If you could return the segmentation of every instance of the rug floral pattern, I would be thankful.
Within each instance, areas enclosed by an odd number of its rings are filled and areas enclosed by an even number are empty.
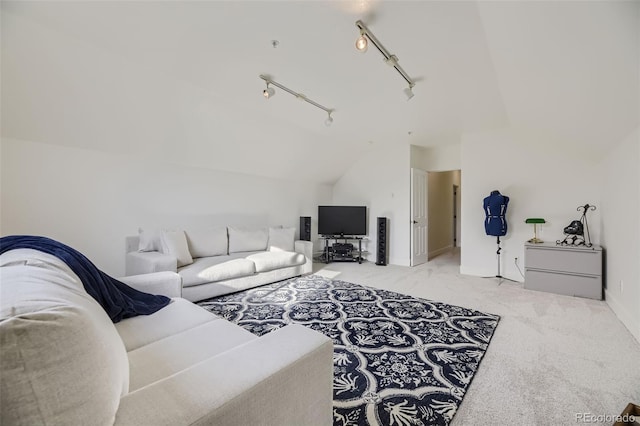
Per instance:
[[[262,335],[291,323],[299,323],[324,334],[334,341],[334,426],[377,425],[400,426],[447,425],[453,417],[480,363],[499,321],[499,316],[445,304],[314,275],[310,275],[199,302],[202,307],[258,335]]]

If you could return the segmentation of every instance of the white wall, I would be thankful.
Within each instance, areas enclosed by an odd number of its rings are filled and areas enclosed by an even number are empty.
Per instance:
[[[389,263],[408,266],[410,253],[410,230],[409,226],[410,208],[409,188],[410,184],[410,153],[409,144],[400,146],[380,146],[367,153],[348,170],[334,185],[332,203],[336,205],[366,205],[368,209],[368,218],[369,240],[367,248],[369,252],[369,260],[375,261],[375,250],[377,242],[376,227],[376,217],[387,217],[389,221],[388,251],[389,255]]]
[[[461,167],[461,146],[459,142],[449,145],[427,147],[411,145],[411,167],[427,171],[438,171],[459,170]]]
[[[640,342],[640,226],[639,222],[640,200],[640,131],[637,129],[624,140],[602,161],[603,177],[602,213],[602,237],[603,245],[606,249],[606,270],[607,282],[605,295],[607,303],[636,338]]]
[[[597,210],[589,213],[588,220],[592,242],[600,245],[601,183],[600,168],[590,162],[570,157],[548,149],[536,149],[536,138],[521,132],[507,129],[488,133],[464,135],[462,142],[462,210],[461,273],[482,276],[495,276],[497,272],[496,237],[486,236],[484,228],[483,200],[494,188],[511,198],[507,211],[508,233],[502,239],[502,275],[513,280],[524,281],[513,259],[518,256],[520,268],[524,271],[524,242],[533,236],[533,226],[523,222],[530,217],[543,217],[547,223],[538,229],[539,238],[545,241],[554,241],[563,237],[563,228],[582,214],[575,209],[587,203],[597,206]]]
[[[4,138],[1,143],[1,208],[0,231],[2,235],[19,234],[45,235],[61,241],[81,251],[108,274],[119,276],[124,273],[124,240],[126,235],[135,235],[139,226],[155,226],[180,228],[210,224],[238,224],[251,226],[280,225],[299,227],[299,216],[317,216],[317,205],[330,203],[330,186],[189,167],[160,162],[144,162],[120,155]],[[315,223],[311,229],[317,234]]]

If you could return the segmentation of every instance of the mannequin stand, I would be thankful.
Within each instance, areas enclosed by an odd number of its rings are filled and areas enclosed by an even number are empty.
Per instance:
[[[501,258],[500,253],[501,255],[500,237],[498,235],[497,240],[497,252],[496,250],[497,258],[497,262],[498,268],[496,278],[503,278],[501,274],[501,269],[500,262]]]
[[[501,251],[502,249],[500,245],[500,238],[501,237],[497,236],[497,252],[496,250],[497,258],[497,275],[494,277],[499,279],[500,280],[498,284],[499,285],[505,280],[514,282],[518,282],[517,281],[507,278],[501,275]]]

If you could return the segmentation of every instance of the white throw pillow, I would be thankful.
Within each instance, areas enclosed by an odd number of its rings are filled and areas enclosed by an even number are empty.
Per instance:
[[[271,227],[269,230],[269,240],[268,244],[269,248],[269,251],[285,251],[294,252],[295,228],[275,228]]]
[[[249,229],[237,227],[228,227],[229,243],[229,253],[253,251],[262,251],[267,250],[268,236],[269,236],[267,228],[257,229]]]
[[[162,252],[162,245],[161,241],[162,233],[160,229],[148,228],[138,228],[139,236],[139,244],[138,251],[143,252],[158,251]]]
[[[113,424],[121,397],[129,390],[129,363],[124,345],[109,317],[100,305],[85,291],[76,275],[54,256],[31,250],[11,250],[0,257],[10,253],[13,261],[0,268],[0,358],[0,380],[2,387],[0,394],[0,424],[58,424],[62,425],[85,424],[89,421],[93,424]],[[21,261],[17,261],[16,255],[23,255]]]
[[[226,255],[228,251],[228,246],[227,227],[215,227],[215,228],[191,230],[186,230],[185,232],[187,239],[190,253],[193,258],[208,257],[213,256]]]
[[[193,263],[193,259],[189,251],[187,240],[184,231],[168,231],[166,230],[162,232],[162,237],[163,251],[165,254],[169,254],[177,258],[177,266],[180,267]]]

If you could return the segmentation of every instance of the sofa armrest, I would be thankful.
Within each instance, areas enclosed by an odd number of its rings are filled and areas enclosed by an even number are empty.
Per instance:
[[[166,271],[177,272],[177,258],[168,254],[164,254],[156,251],[148,252],[140,252],[134,251],[126,254],[125,265],[125,273],[127,276]]]
[[[298,240],[294,242],[294,250],[298,253],[304,254],[307,260],[304,266],[303,264],[303,274],[308,274],[312,272],[313,266],[313,243],[309,241]]]
[[[181,297],[182,293],[182,279],[180,275],[174,272],[164,271],[165,272],[160,272],[121,277],[119,280],[137,290],[148,293],[163,295],[171,298],[176,297]]]
[[[264,425],[314,425],[331,426],[333,422],[333,359],[333,345],[330,339],[320,333],[295,324],[284,327],[199,363],[187,369],[128,394],[121,399],[114,425],[223,425],[227,426]]]

